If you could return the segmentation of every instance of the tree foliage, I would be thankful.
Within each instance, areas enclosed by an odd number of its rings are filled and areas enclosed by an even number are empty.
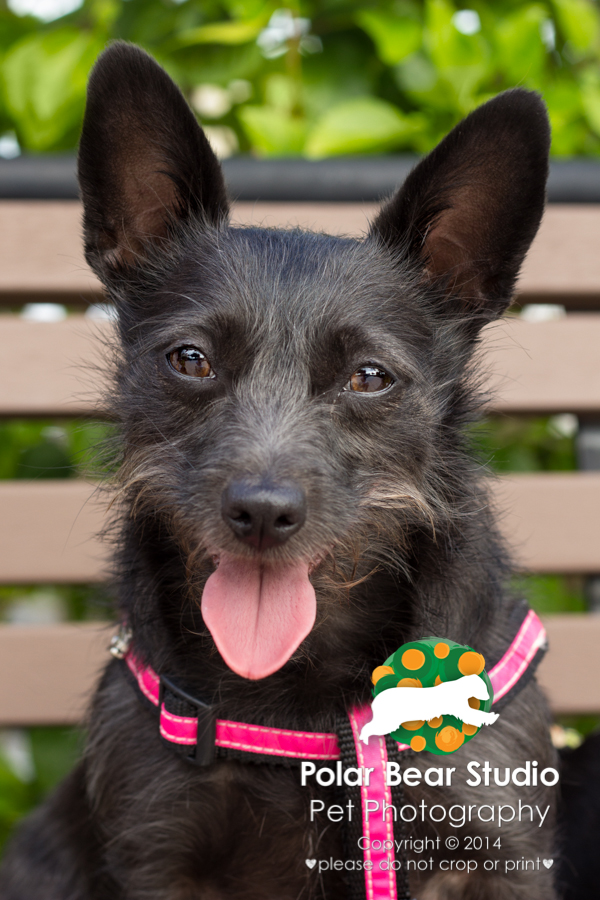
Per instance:
[[[118,38],[135,42],[150,51],[180,84],[222,155],[240,151],[263,156],[304,155],[313,158],[350,153],[429,150],[462,116],[497,92],[518,85],[540,90],[548,104],[553,128],[553,153],[558,156],[600,154],[600,10],[593,0],[562,0],[471,2],[466,10],[447,0],[298,0],[281,9],[281,0],[87,0],[77,10],[48,22],[12,10],[34,9],[48,18],[53,0],[8,0],[10,7],[0,11],[0,133],[14,133],[22,149],[35,152],[69,150],[76,145],[84,104],[86,78],[94,59],[108,41]]]

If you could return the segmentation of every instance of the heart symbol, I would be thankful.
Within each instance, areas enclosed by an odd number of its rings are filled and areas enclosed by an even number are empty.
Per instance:
[[[549,859],[549,860],[544,859],[543,861],[543,865],[548,869],[550,869],[552,866],[554,861],[553,859]]]
[[[316,864],[316,859],[306,859],[305,862],[309,869],[313,869]]]

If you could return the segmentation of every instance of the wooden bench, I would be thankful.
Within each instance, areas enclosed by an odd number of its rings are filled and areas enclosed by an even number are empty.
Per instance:
[[[7,309],[28,302],[60,302],[74,309],[102,300],[99,285],[82,260],[79,232],[80,207],[74,202],[0,201],[0,304],[7,310],[0,313],[0,416],[45,417],[102,416],[101,391],[105,369],[102,340],[109,336],[111,324],[76,312],[59,322],[29,322]],[[519,303],[560,303],[572,312],[559,320],[533,323],[514,317],[487,329],[481,351],[488,374],[493,415],[542,415],[571,412],[586,420],[600,419],[600,312],[600,219],[600,207],[560,206],[550,208],[525,266],[518,297]],[[102,524],[106,498],[91,484],[76,480],[0,482],[0,584],[83,583],[101,581],[106,570],[106,549],[96,536]],[[521,569],[547,573],[600,574],[600,472],[519,474],[496,479],[494,489],[503,527]],[[110,632],[105,624],[71,624],[51,626],[0,626],[0,683],[12,686],[0,698],[0,724],[15,725],[77,722],[95,679],[104,662]],[[600,713],[600,615],[549,616],[547,624],[552,647],[539,676],[557,713]],[[237,221],[276,225],[299,224],[336,233],[362,233],[373,207],[350,204],[238,204],[234,214]]]

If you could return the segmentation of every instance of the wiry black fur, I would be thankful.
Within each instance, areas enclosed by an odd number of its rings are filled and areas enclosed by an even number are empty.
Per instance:
[[[515,601],[507,591],[509,562],[497,532],[486,486],[463,435],[480,402],[471,363],[480,327],[506,309],[525,252],[538,227],[543,208],[549,136],[544,107],[536,95],[516,89],[475,110],[412,174],[361,241],[297,231],[229,227],[223,179],[209,146],[173,84],[148,55],[120,43],[103,53],[92,75],[79,158],[87,256],[119,310],[119,351],[112,407],[122,427],[123,455],[118,496],[117,588],[120,610],[133,629],[135,652],[156,670],[180,677],[217,704],[219,717],[309,730],[331,730],[350,705],[368,699],[370,671],[405,641],[433,633],[476,647],[490,661],[500,658],[510,639],[507,620]],[[324,821],[308,822],[309,791],[293,769],[223,760],[204,770],[190,766],[162,746],[155,720],[142,705],[117,662],[109,664],[92,705],[88,748],[79,769],[17,835],[0,878],[2,900],[217,900],[345,897],[343,881],[306,869],[305,857],[343,858],[340,829]],[[233,476],[299,483],[307,497],[307,522],[285,545],[265,551],[264,560],[321,559],[311,577],[319,600],[316,625],[289,662],[268,678],[250,682],[228,670],[203,623],[199,605],[214,549],[241,554],[255,552],[238,542],[221,517],[221,494]],[[452,756],[454,790],[406,790],[406,802],[489,803],[555,805],[550,789],[464,787],[466,761],[475,758],[503,767],[537,759],[541,768],[553,764],[545,703],[533,681],[503,713],[498,723]],[[481,861],[477,875],[439,872],[410,884],[418,900],[553,900],[552,872],[484,874],[483,853],[472,853]],[[553,856],[552,813],[544,826],[513,823],[501,831],[501,858]],[[167,364],[167,352],[186,343],[202,347],[218,376],[212,380],[179,377]],[[372,361],[392,372],[396,384],[385,393],[357,395],[343,389],[353,371]],[[461,832],[499,837],[495,827],[479,823]],[[423,768],[437,763],[425,753],[412,763]]]

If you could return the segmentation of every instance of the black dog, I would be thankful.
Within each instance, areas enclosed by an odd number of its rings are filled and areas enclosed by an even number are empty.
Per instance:
[[[509,565],[465,431],[479,404],[471,362],[481,328],[506,310],[522,260],[538,228],[544,205],[550,128],[540,98],[521,89],[504,93],[472,113],[421,163],[380,213],[363,241],[295,231],[229,227],[227,198],[219,165],[182,96],[162,70],[140,49],[116,43],[102,55],[91,77],[79,159],[87,258],[119,310],[119,351],[112,407],[122,427],[123,451],[118,498],[122,514],[116,563],[118,600],[138,658],[209,699],[221,718],[286,728],[331,732],[349,707],[369,699],[370,671],[406,641],[434,633],[473,646],[489,660],[500,658],[512,638],[508,619],[517,601],[508,592]],[[342,827],[309,819],[310,788],[301,787],[297,768],[228,759],[196,768],[165,747],[122,662],[109,664],[92,706],[85,760],[13,840],[0,881],[2,900],[265,900],[349,896],[341,874],[307,869],[305,857],[344,858]],[[556,805],[549,788],[468,788],[465,767],[470,758],[513,768],[535,759],[541,768],[554,765],[545,703],[532,680],[504,710],[499,722],[450,758],[457,772],[441,803]],[[480,864],[472,874],[438,869],[447,827],[414,831],[414,835],[443,837],[431,871],[415,874],[409,889],[420,900],[552,900],[552,871],[484,870],[485,850],[469,852]],[[468,822],[460,835],[483,836],[501,861],[553,856],[553,810],[540,828],[526,818],[502,827]],[[439,791],[414,788],[406,791],[406,802],[441,802]],[[439,759],[423,753],[410,763],[425,770]]]

